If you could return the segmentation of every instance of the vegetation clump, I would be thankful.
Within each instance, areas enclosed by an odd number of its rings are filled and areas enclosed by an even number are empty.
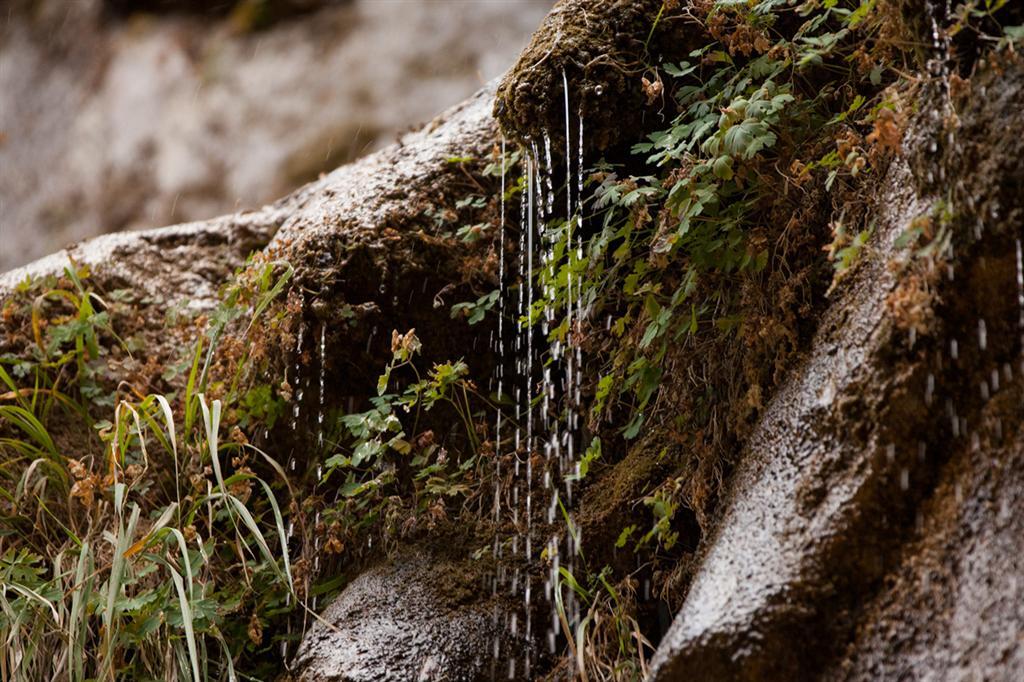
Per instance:
[[[4,304],[6,353],[0,363],[0,377],[8,391],[0,397],[0,447],[3,451],[3,531],[0,535],[0,629],[7,645],[0,663],[6,677],[35,680],[60,674],[71,680],[99,678],[161,678],[170,668],[195,678],[234,673],[233,664],[270,647],[261,635],[263,623],[287,608],[295,593],[283,511],[277,499],[288,489],[283,470],[240,430],[272,425],[281,412],[272,391],[238,392],[236,377],[248,358],[239,356],[231,374],[213,376],[228,365],[223,357],[214,362],[226,326],[245,317],[259,318],[290,276],[288,267],[255,257],[248,271],[224,292],[223,302],[210,318],[193,320],[182,310],[169,312],[165,334],[197,338],[178,366],[155,367],[156,354],[145,334],[131,334],[145,303],[131,291],[99,292],[92,287],[88,270],[71,264],[60,280],[27,281]],[[148,349],[154,353],[146,364],[135,359]]]
[[[574,67],[571,42],[553,48],[545,61],[531,59],[566,25],[564,16],[554,12],[530,50],[501,85],[496,112],[506,133],[528,143],[564,129],[561,72],[565,68],[573,108],[578,101],[585,127],[605,154],[589,172],[585,220],[555,220],[554,253],[562,254],[558,270],[539,272],[540,287],[557,295],[537,302],[529,320],[541,320],[552,306],[561,317],[552,324],[551,340],[581,343],[587,360],[589,432],[600,441],[602,457],[592,465],[579,508],[580,535],[589,562],[565,581],[586,593],[649,578],[655,595],[677,607],[686,592],[691,557],[714,520],[722,484],[739,457],[746,434],[809,341],[826,302],[839,296],[871,244],[875,226],[871,208],[884,172],[913,121],[924,115],[913,102],[941,91],[955,61],[956,79],[968,79],[981,42],[1012,51],[1020,17],[1003,2],[966,3],[949,13],[924,3],[765,0],[761,2],[662,2],[635,8],[649,41],[620,62],[607,87],[639,115],[644,135],[627,150],[617,111],[608,121],[590,105],[596,72]],[[904,241],[910,255],[888,304],[898,327],[910,334],[928,334],[934,322],[935,286],[951,247],[949,220],[940,207],[908,228]],[[577,641],[593,644],[574,651],[578,669],[602,678],[607,661],[633,661],[609,676],[630,678],[644,674],[642,635],[656,640],[656,604],[639,602],[641,630],[611,643],[589,640],[597,610],[573,625]],[[569,329],[565,312],[577,298],[589,314]],[[661,52],[652,37],[663,32],[677,39]],[[925,29],[918,22],[924,9],[936,24]],[[582,238],[585,246],[578,255],[566,246]],[[581,18],[579,30],[598,30]],[[957,126],[953,114],[942,125]]]
[[[402,248],[381,253],[380,238],[329,244],[307,261],[287,242],[255,252],[220,291],[217,307],[199,314],[187,304],[168,306],[161,297],[130,289],[113,290],[72,261],[63,278],[29,279],[3,301],[4,336],[0,342],[0,473],[5,479],[0,507],[0,637],[7,643],[0,664],[5,676],[132,679],[274,677],[322,605],[351,578],[360,563],[426,531],[450,532],[463,512],[477,519],[492,449],[479,415],[490,403],[468,377],[468,365],[459,359],[413,362],[423,347],[413,331],[376,336],[382,314],[397,321],[398,291],[389,292],[379,277],[401,263],[416,272],[415,249],[425,264],[444,255],[449,270],[434,269],[421,284],[394,278],[404,301],[427,291],[434,301],[404,317],[407,322],[447,315],[451,300],[488,279],[490,243],[492,202],[486,189],[488,161],[463,157],[445,165],[473,189],[451,202],[442,194],[409,211],[423,227],[404,234],[387,227],[382,239]],[[458,348],[467,335],[434,330],[427,335]],[[345,283],[330,309],[322,303],[341,280]],[[338,255],[323,277],[325,255]],[[366,371],[349,373],[350,363],[362,362]],[[464,260],[451,259],[452,249],[464,249]],[[328,381],[344,387],[327,395]]]

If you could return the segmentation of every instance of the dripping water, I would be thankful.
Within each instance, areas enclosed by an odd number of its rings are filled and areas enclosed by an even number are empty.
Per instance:
[[[296,436],[298,428],[298,422],[300,414],[300,406],[303,396],[303,392],[300,386],[302,380],[301,373],[301,358],[305,328],[304,324],[300,324],[295,351],[294,378],[295,385],[293,390],[295,391],[291,425],[291,430]],[[294,472],[296,469],[296,461],[294,449],[289,458],[288,469]]]
[[[326,401],[325,390],[326,358],[325,346],[326,336],[326,323],[321,328],[319,347],[319,401],[317,419],[317,444],[319,449],[322,450],[324,441],[324,437],[325,399]],[[322,475],[322,463],[318,460],[316,481],[319,482]]]
[[[495,481],[493,508],[493,518],[495,529],[499,527],[501,515],[501,492],[502,472],[501,467],[504,387],[505,357],[504,332],[505,298],[504,294],[499,294],[498,330],[494,349],[497,355],[496,371],[497,377],[497,404],[494,441]],[[500,292],[504,292],[505,282],[505,218],[506,166],[506,142],[503,136],[501,142],[500,209],[499,218],[500,222],[498,246],[499,256],[498,288]],[[495,667],[500,655],[501,643],[500,638],[496,633],[493,642],[493,653],[492,678],[495,678]],[[493,553],[495,561],[500,566],[502,554],[502,544],[498,533],[494,534]],[[500,571],[492,579],[492,595],[497,597],[500,579]],[[498,630],[499,609],[495,605],[492,624],[495,634]]]
[[[1020,333],[1020,351],[1023,358],[1024,356],[1024,254],[1022,254],[1022,249],[1021,238],[1015,239],[1016,273],[1017,294],[1019,311],[1018,324],[1018,329]],[[1022,361],[1022,370],[1024,370],[1024,361]]]
[[[555,594],[562,567],[575,571],[574,555],[579,551],[578,540],[564,526],[542,539],[535,537],[538,528],[533,522],[535,494],[544,501],[540,512],[550,528],[556,525],[560,500],[566,500],[567,525],[572,526],[572,478],[579,475],[578,449],[583,365],[579,340],[585,316],[583,300],[583,252],[584,125],[581,107],[572,109],[568,75],[563,72],[564,134],[564,158],[556,164],[552,135],[547,130],[523,148],[523,189],[520,200],[517,271],[506,273],[504,246],[507,229],[505,139],[501,143],[502,173],[500,180],[499,237],[499,288],[506,291],[506,281],[518,284],[517,300],[499,297],[497,334],[491,341],[497,358],[496,381],[499,407],[494,421],[495,484],[492,514],[497,528],[507,522],[512,530],[506,544],[496,532],[493,547],[498,569],[490,578],[493,593],[503,588],[522,605],[510,613],[504,627],[510,638],[525,645],[522,656],[509,657],[507,672],[511,679],[529,675],[536,661],[533,644],[534,633],[553,655],[564,632]],[[549,564],[541,573],[542,592],[534,586],[535,544],[543,548]],[[580,606],[571,591],[563,595],[566,620],[578,623]],[[536,601],[543,598],[551,616],[534,622]],[[497,672],[502,646],[497,636],[493,643],[493,670]],[[559,191],[564,191],[564,216],[556,215],[555,206]],[[505,329],[505,315],[515,321],[514,329]],[[501,559],[510,552],[513,564],[506,568]],[[500,406],[508,399],[509,414]],[[557,181],[564,167],[564,184]],[[495,611],[495,626],[501,616]]]

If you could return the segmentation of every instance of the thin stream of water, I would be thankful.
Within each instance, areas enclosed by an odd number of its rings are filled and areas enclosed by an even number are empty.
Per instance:
[[[1021,370],[1024,373],[1024,254],[1022,254],[1022,247],[1021,238],[1015,239],[1016,273],[1017,295],[1019,310],[1018,327],[1020,334],[1020,342],[1022,359]]]
[[[564,184],[556,182],[556,166],[551,135],[545,130],[540,140],[531,141],[524,155],[525,191],[521,205],[518,303],[519,321],[514,342],[515,468],[509,513],[516,531],[511,539],[513,556],[522,556],[528,567],[534,565],[534,494],[544,494],[546,527],[558,528],[559,500],[566,500],[567,525],[572,526],[572,477],[580,475],[577,458],[578,422],[582,385],[582,351],[577,342],[584,315],[582,274],[579,268],[583,260],[582,216],[584,168],[582,115],[575,129],[568,79],[563,73],[564,128]],[[578,540],[563,527],[542,541],[549,565],[543,575],[543,598],[550,610],[543,631],[549,653],[556,653],[559,638],[564,635],[555,589],[559,589],[567,620],[578,623],[579,607],[574,595],[561,584],[561,566],[574,571]],[[513,569],[509,589],[514,597],[522,588],[522,610],[509,618],[508,633],[527,644],[521,662],[509,660],[509,676],[528,675],[535,662],[532,571]],[[498,345],[499,365],[504,365],[504,329],[499,321]],[[554,212],[559,191],[564,192],[565,220]],[[503,377],[499,377],[499,395],[503,395]],[[502,515],[496,500],[495,520]],[[500,647],[496,641],[494,651],[497,658]],[[573,142],[579,146],[574,157]]]

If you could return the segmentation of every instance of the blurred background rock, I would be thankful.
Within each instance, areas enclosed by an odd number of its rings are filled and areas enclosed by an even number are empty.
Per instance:
[[[398,133],[456,103],[509,67],[551,5],[552,0],[3,0],[0,7],[0,273],[81,239],[105,232],[173,224],[255,207],[277,198],[321,173],[393,141]]]

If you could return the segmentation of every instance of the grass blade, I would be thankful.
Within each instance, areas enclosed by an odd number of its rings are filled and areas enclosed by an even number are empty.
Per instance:
[[[187,643],[192,672],[192,679],[197,682],[201,679],[199,673],[199,661],[190,602],[185,592],[182,576],[170,566],[167,566],[173,581],[179,598],[179,602]]]

